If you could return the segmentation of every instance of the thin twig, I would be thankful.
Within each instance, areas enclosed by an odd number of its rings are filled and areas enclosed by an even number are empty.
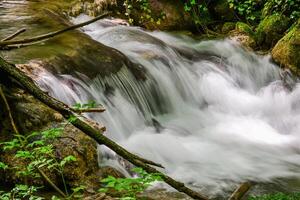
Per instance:
[[[58,188],[50,179],[40,168],[36,167],[36,168],[41,176],[43,177],[43,179],[47,181],[51,187],[57,191],[62,197],[66,198],[68,196]]]
[[[105,12],[105,13],[85,22],[68,27],[63,29],[45,34],[30,38],[19,40],[1,41],[0,43],[0,47],[3,48],[4,48],[9,45],[20,44],[26,44],[43,40],[48,39],[63,33],[68,31],[72,30],[85,26],[101,19],[110,14],[112,12]]]
[[[3,100],[4,103],[7,110],[10,121],[13,129],[17,136],[18,134],[19,136],[19,132],[12,116],[12,113],[9,105],[4,93],[2,89],[2,87],[0,84],[0,95]]]
[[[19,44],[9,45],[2,47],[0,47],[0,50],[8,50],[17,49],[30,46],[34,45],[39,44],[47,40],[48,39],[43,39],[45,40],[42,40],[35,42],[23,44]]]
[[[26,31],[26,29],[24,28],[22,29],[21,29],[9,36],[1,40],[1,42],[7,41],[12,39],[16,37],[22,33]]]

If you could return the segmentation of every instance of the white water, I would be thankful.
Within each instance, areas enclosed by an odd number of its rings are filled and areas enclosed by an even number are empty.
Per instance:
[[[292,92],[285,89],[279,77],[279,69],[269,62],[269,57],[261,57],[245,51],[236,44],[228,40],[221,41],[198,42],[186,37],[177,37],[161,32],[148,33],[137,28],[120,26],[108,27],[103,27],[101,21],[85,28],[84,31],[96,40],[121,51],[133,61],[140,64],[146,68],[148,76],[147,81],[137,81],[125,67],[116,75],[83,82],[68,75],[54,76],[45,72],[39,82],[42,86],[47,87],[52,95],[71,105],[77,102],[85,103],[89,100],[94,100],[104,105],[107,110],[104,114],[94,114],[88,116],[106,125],[107,129],[106,135],[121,144],[129,150],[165,166],[169,175],[211,195],[221,194],[232,187],[232,185],[247,180],[266,182],[279,178],[300,177],[300,150],[299,146],[300,138],[300,85],[296,84]],[[176,49],[192,52],[195,57],[193,61],[182,57]],[[159,121],[164,128],[159,134],[151,124],[152,117]],[[104,95],[104,86],[105,82],[115,89],[112,95]],[[85,16],[77,17],[76,22],[85,20]],[[206,58],[201,57],[197,60],[197,55],[201,56],[206,52]],[[112,163],[111,160],[105,159],[101,162]]]

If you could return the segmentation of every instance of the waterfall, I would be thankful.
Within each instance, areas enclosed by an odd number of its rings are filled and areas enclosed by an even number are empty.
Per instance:
[[[86,114],[107,127],[106,135],[130,151],[161,164],[165,166],[165,173],[211,195],[221,194],[234,184],[249,180],[259,182],[267,182],[277,179],[299,177],[300,150],[299,146],[300,138],[300,85],[295,81],[292,91],[288,89],[286,82],[281,79],[279,68],[270,62],[269,56],[259,56],[245,50],[236,43],[229,40],[197,41],[184,35],[159,32],[148,32],[136,27],[116,26],[107,26],[107,21],[103,20],[83,28],[83,31],[94,39],[123,53],[133,62],[138,64],[146,70],[146,80],[137,80],[125,66],[118,72],[109,76],[90,79],[80,79],[67,74],[55,75],[45,71],[37,82],[53,96],[71,105],[77,102],[85,103],[90,100],[94,100],[106,107],[106,112],[99,114]],[[99,147],[102,164],[118,165],[120,169],[125,168],[117,162],[113,153],[104,147]],[[74,22],[84,21],[88,16],[79,16]]]

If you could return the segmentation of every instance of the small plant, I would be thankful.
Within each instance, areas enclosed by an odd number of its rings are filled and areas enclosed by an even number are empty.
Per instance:
[[[94,101],[89,101],[89,102],[85,104],[77,103],[72,106],[72,108],[80,110],[81,109],[95,108],[99,105]]]
[[[260,5],[259,1],[255,0],[244,0],[240,1],[236,0],[228,0],[229,6],[229,7],[234,9],[237,13],[238,15],[243,17],[250,22],[253,22],[259,19],[259,15],[254,11],[256,11],[258,6]]]
[[[277,14],[284,14],[294,21],[300,18],[300,4],[299,0],[270,0],[266,2],[265,5],[263,12],[264,15]]]
[[[42,200],[45,198],[38,196],[35,195],[40,187],[24,185],[19,184],[21,185],[16,185],[10,192],[6,192],[0,191],[0,199],[3,200],[12,200],[10,199],[19,200],[27,199],[32,200]]]
[[[115,190],[121,194],[121,200],[136,200],[138,194],[146,190],[153,182],[158,181],[162,181],[161,174],[156,173],[150,174],[145,171],[141,168],[134,168],[132,171],[138,174],[140,176],[137,178],[117,178],[110,176],[100,181],[105,184],[104,188],[100,188],[99,192],[107,192],[110,190]]]
[[[208,4],[206,1],[194,0],[185,0],[184,7],[184,11],[191,14],[194,23],[197,27],[203,29],[201,30],[207,31],[207,27],[206,26],[207,22],[211,20],[208,8]]]
[[[64,168],[67,163],[74,162],[76,161],[76,157],[70,155],[60,160],[57,159],[54,153],[54,148],[52,144],[50,144],[53,140],[61,136],[61,134],[64,129],[63,127],[53,128],[45,131],[39,132],[34,132],[26,136],[18,134],[10,141],[5,142],[1,143],[2,150],[7,151],[11,151],[14,155],[14,157],[24,161],[22,162],[27,164],[20,164],[13,167],[6,164],[0,161],[0,170],[5,170],[12,169],[16,170],[16,175],[21,177],[25,177],[25,180],[29,178],[35,179],[40,178],[44,176],[43,170],[47,170],[54,171],[58,172],[61,176],[66,196],[68,196],[68,192],[66,183],[63,174]],[[41,187],[26,185],[20,185],[16,185],[11,191],[7,192],[0,192],[0,199],[3,200],[9,199],[22,200],[20,199],[38,200],[45,199],[35,195],[36,193]],[[79,193],[82,189],[75,188],[73,193],[70,195],[73,199],[78,197]]]

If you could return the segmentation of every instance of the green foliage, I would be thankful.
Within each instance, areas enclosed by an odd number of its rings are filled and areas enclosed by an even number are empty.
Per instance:
[[[154,14],[153,13],[150,7],[150,5],[149,0],[125,0],[123,5],[124,5],[126,11],[125,14],[128,18],[129,23],[132,24],[134,23],[134,19],[132,17],[132,12],[133,10],[137,10],[140,11],[140,17],[138,22],[141,24],[142,23],[147,22],[156,23],[158,26],[161,22],[161,21],[165,19],[165,13],[162,11],[158,16]]]
[[[300,1],[298,0],[268,0],[265,4],[263,12],[264,16],[274,14],[283,14],[287,16],[294,21],[296,21],[300,16]]]
[[[185,12],[191,13],[194,23],[198,26],[204,26],[206,22],[210,20],[210,15],[208,10],[208,6],[205,1],[193,0],[186,0],[184,4],[184,8]]]
[[[145,171],[141,168],[134,168],[132,171],[138,174],[140,176],[137,178],[117,178],[110,176],[106,178],[101,180],[101,182],[105,184],[105,187],[100,189],[99,192],[106,192],[110,189],[117,190],[115,191],[121,192],[121,199],[124,200],[134,200],[136,199],[136,195],[142,192],[148,188],[153,182],[158,181],[162,181],[161,174],[157,173],[150,174]]]
[[[10,199],[19,200],[27,199],[32,200],[43,200],[44,198],[35,195],[40,187],[24,185],[19,184],[21,185],[16,185],[10,192],[6,192],[0,191],[0,199],[3,200],[12,200]]]
[[[46,169],[51,171],[55,171],[61,174],[62,180],[65,185],[65,181],[63,177],[63,171],[66,164],[71,162],[75,162],[76,158],[71,155],[67,156],[61,160],[57,159],[54,153],[54,149],[53,145],[48,143],[61,136],[63,129],[64,128],[60,127],[58,128],[54,128],[41,132],[34,132],[26,136],[21,135],[17,135],[10,141],[1,143],[0,145],[4,151],[9,151],[14,153],[14,157],[22,160],[27,165],[21,164],[13,167],[13,168],[18,176],[23,176],[33,178],[40,178],[39,170]],[[7,192],[1,192],[0,200],[11,199],[12,195],[16,199],[41,200],[45,198],[39,197],[34,195],[40,187],[25,185],[16,185],[11,191]],[[5,164],[0,161],[0,170],[6,170],[12,168]],[[76,198],[75,197],[80,190],[76,189],[74,192],[72,197]],[[67,193],[66,184],[65,186],[66,193]]]
[[[259,196],[253,196],[248,199],[249,200],[299,200],[300,198],[300,193],[289,194],[277,193],[275,194],[270,194]]]
[[[260,4],[260,2],[256,0],[228,0],[229,6],[229,7],[234,9],[237,13],[238,15],[243,17],[247,20],[251,22],[256,21],[261,16],[256,12],[255,12],[258,8]]]
[[[277,14],[281,15],[283,14],[287,16],[293,20],[297,20],[300,16],[300,1],[298,0],[267,0],[263,1],[255,0],[227,0],[229,4],[229,7],[234,9],[239,16],[244,18],[251,23],[253,22],[257,22],[259,21],[261,17],[261,13],[260,11],[263,6],[263,10],[262,12],[264,17],[268,15]]]
[[[77,103],[73,105],[74,110],[75,109],[79,109],[77,110],[82,109],[95,108],[99,105],[94,101],[89,101],[89,102],[85,104]]]
[[[6,163],[0,162],[0,170],[6,170],[8,167],[8,165],[4,164]]]

